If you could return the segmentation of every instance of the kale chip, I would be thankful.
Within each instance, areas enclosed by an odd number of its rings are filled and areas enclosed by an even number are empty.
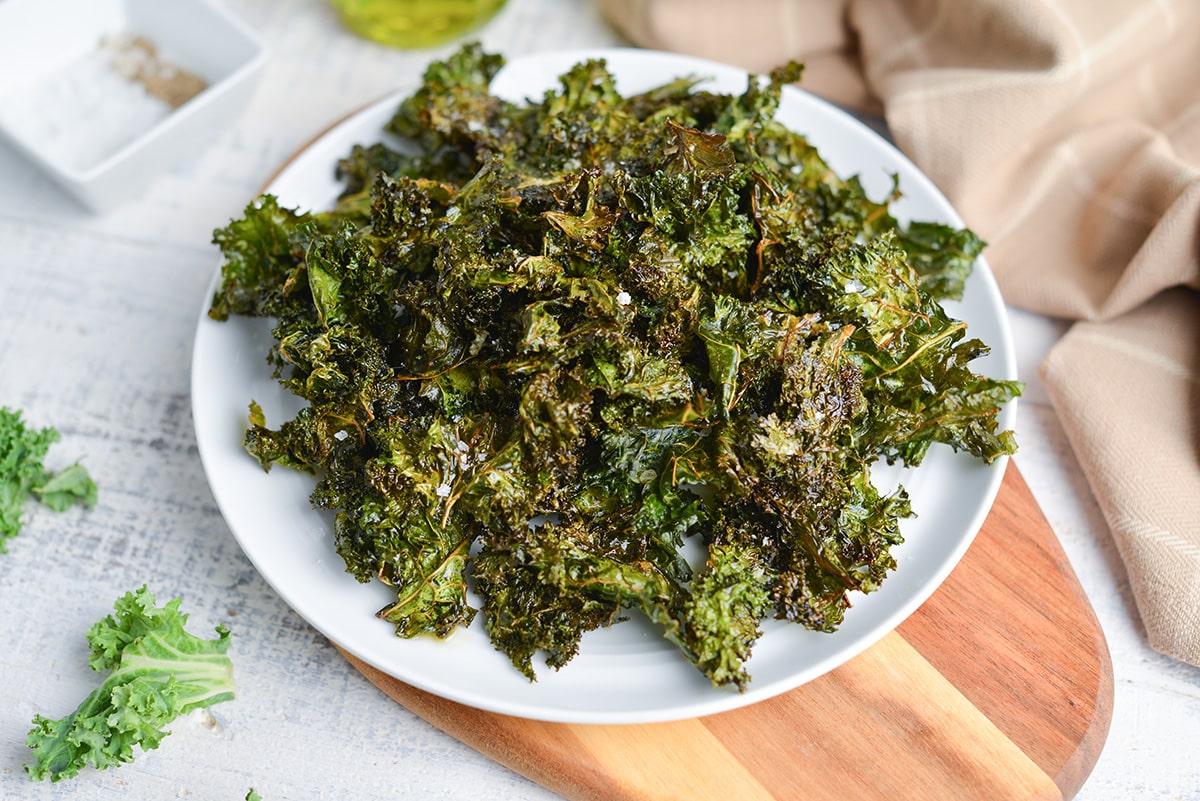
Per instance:
[[[266,470],[277,463],[315,473],[314,505],[336,511],[335,546],[355,578],[394,586],[397,601],[379,612],[402,636],[445,635],[474,618],[467,588],[477,591],[490,640],[533,680],[536,653],[557,669],[574,657],[584,633],[640,612],[715,684],[747,685],[746,661],[768,615],[831,632],[842,621],[852,591],[873,592],[896,565],[889,548],[902,540],[898,521],[912,514],[904,490],[882,495],[871,483],[871,465],[881,458],[916,466],[935,442],[991,460],[1015,450],[1012,432],[997,430],[997,412],[1021,387],[974,374],[968,364],[988,350],[942,309],[940,300],[958,295],[982,244],[974,234],[927,222],[902,226],[854,180],[837,177],[806,139],[773,119],[783,86],[800,76],[795,64],[751,81],[736,97],[697,91],[692,79],[622,98],[602,60],[577,64],[538,102],[510,104],[487,90],[503,60],[470,45],[426,72],[424,85],[401,103],[388,128],[413,144],[403,153],[381,144],[357,148],[338,165],[347,189],[338,206],[324,213],[287,210],[265,195],[214,237],[227,259],[211,315],[248,314],[276,318],[270,360],[282,385],[309,402],[296,417],[272,429],[255,404],[244,445]],[[681,554],[688,539],[707,550],[707,562],[691,566]]]

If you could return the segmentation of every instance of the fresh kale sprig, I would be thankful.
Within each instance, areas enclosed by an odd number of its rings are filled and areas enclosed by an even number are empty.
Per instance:
[[[21,531],[24,505],[32,496],[56,511],[62,511],[76,504],[91,506],[95,504],[98,496],[97,487],[84,468],[76,463],[56,474],[45,469],[43,462],[51,445],[59,441],[60,434],[53,428],[34,429],[27,426],[19,410],[0,406],[0,553],[6,552],[6,542]]]
[[[224,626],[217,626],[217,638],[209,641],[184,631],[188,615],[179,611],[180,599],[173,599],[160,608],[145,586],[116,600],[114,613],[95,623],[86,634],[91,650],[89,665],[106,676],[102,684],[71,714],[57,721],[36,714],[27,741],[35,761],[24,766],[33,780],[70,778],[89,765],[101,769],[133,761],[135,745],[145,750],[155,749],[169,732],[163,728],[180,715],[233,698],[235,689],[231,661],[227,655],[230,633]]]
[[[853,592],[873,592],[897,564],[890,551],[911,508],[903,490],[883,495],[871,483],[871,465],[880,458],[917,465],[936,442],[991,460],[1015,450],[1012,433],[997,429],[997,413],[1021,385],[976,375],[968,364],[988,350],[938,303],[960,293],[982,244],[973,233],[934,223],[898,224],[884,201],[870,200],[857,179],[836,176],[808,140],[774,120],[783,86],[800,76],[794,65],[753,80],[741,96],[697,91],[691,78],[623,98],[602,61],[581,62],[538,102],[514,104],[491,95],[487,86],[503,60],[470,46],[428,69],[424,86],[401,104],[387,128],[413,143],[404,153],[379,145],[356,149],[339,164],[348,189],[339,206],[324,212],[289,210],[265,195],[214,237],[227,259],[210,315],[249,314],[276,318],[270,361],[282,385],[309,404],[273,429],[255,403],[244,445],[268,469],[276,463],[316,473],[315,506],[336,511],[334,542],[350,574],[393,586],[397,599],[379,612],[402,636],[445,635],[474,618],[466,588],[477,590],[490,639],[531,680],[537,653],[556,669],[572,659],[584,633],[635,612],[647,615],[714,684],[746,685],[746,661],[767,615],[825,632],[838,628]],[[702,543],[708,559],[691,566],[681,553],[688,538]]]

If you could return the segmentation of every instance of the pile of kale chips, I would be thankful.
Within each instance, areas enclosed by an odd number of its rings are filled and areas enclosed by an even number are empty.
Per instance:
[[[901,225],[857,183],[834,175],[804,138],[773,120],[782,86],[800,77],[795,64],[752,81],[740,97],[697,91],[692,79],[622,98],[603,62],[579,63],[539,103],[513,104],[489,94],[489,82],[504,60],[472,45],[427,69],[423,86],[401,103],[387,130],[413,142],[412,152],[358,146],[338,166],[348,190],[332,212],[287,210],[265,195],[214,237],[226,260],[210,316],[269,316],[277,320],[270,359],[282,384],[309,405],[274,430],[254,403],[244,446],[267,468],[276,463],[317,473],[313,504],[336,512],[335,546],[355,578],[394,586],[397,600],[379,612],[403,636],[446,635],[473,620],[467,586],[478,592],[490,640],[531,680],[538,651],[557,669],[576,655],[582,634],[641,609],[713,684],[746,685],[745,663],[768,615],[826,632],[840,625],[851,591],[872,592],[896,564],[888,549],[901,540],[897,521],[912,514],[905,493],[882,495],[871,485],[870,466],[880,458],[916,465],[935,441],[992,460],[1015,449],[1011,432],[997,432],[996,414],[1021,387],[975,375],[967,364],[988,350],[938,305],[958,293],[982,245],[973,233],[936,224]],[[680,553],[686,537],[702,543],[708,561],[693,568]]]

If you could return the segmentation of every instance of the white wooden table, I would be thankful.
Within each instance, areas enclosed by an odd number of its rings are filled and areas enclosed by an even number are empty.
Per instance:
[[[0,799],[242,799],[252,786],[267,799],[552,799],[555,795],[479,755],[399,707],[361,677],[266,585],[243,555],[213,503],[197,454],[190,413],[189,369],[193,332],[217,259],[210,232],[236,216],[278,165],[333,121],[388,91],[414,85],[427,60],[445,51],[404,53],[370,45],[345,33],[319,0],[228,0],[229,7],[262,35],[272,55],[250,108],[202,152],[163,175],[142,199],[100,216],[88,213],[8,149],[0,148],[0,404],[23,409],[30,424],[57,426],[64,438],[51,452],[51,468],[81,459],[100,485],[100,505],[59,515],[30,505],[25,529],[0,559]],[[1146,646],[1123,570],[1096,504],[1035,373],[1039,359],[1065,328],[1061,323],[1013,310],[1022,376],[1030,385],[1019,413],[1020,467],[1071,559],[1109,638],[1116,679],[1115,716],[1105,753],[1078,798],[1087,801],[1200,799],[1200,671],[1156,654]],[[83,635],[121,593],[145,583],[163,599],[181,595],[195,633],[224,622],[233,629],[239,699],[177,722],[162,747],[117,770],[91,771],[59,784],[30,782],[21,766],[29,757],[24,742],[33,715],[64,716],[96,685]],[[586,0],[514,0],[480,36],[487,48],[510,54],[622,43]]]

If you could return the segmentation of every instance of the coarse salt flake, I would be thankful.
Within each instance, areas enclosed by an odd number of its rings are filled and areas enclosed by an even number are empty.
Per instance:
[[[626,291],[620,291],[616,297],[616,302],[622,306],[628,306],[632,301],[631,295]]]
[[[436,492],[437,495],[444,498],[449,496],[451,492],[451,485],[443,483],[437,487]]]

